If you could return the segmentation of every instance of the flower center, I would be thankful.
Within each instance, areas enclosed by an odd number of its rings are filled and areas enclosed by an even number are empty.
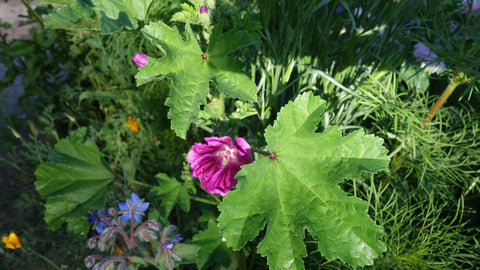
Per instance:
[[[225,146],[223,148],[214,155],[219,156],[223,157],[222,158],[222,167],[225,167],[230,161],[237,162],[238,162],[237,155],[237,149],[233,147]]]

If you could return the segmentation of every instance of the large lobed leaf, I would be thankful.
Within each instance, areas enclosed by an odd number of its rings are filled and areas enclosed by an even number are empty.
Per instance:
[[[209,91],[209,82],[212,81],[220,91],[233,97],[248,101],[256,101],[256,85],[243,71],[241,64],[227,55],[240,48],[253,44],[258,41],[252,35],[245,31],[240,31],[221,33],[222,26],[216,26],[213,30],[209,45],[205,54],[201,49],[188,23],[185,27],[185,39],[181,36],[176,27],[170,27],[162,22],[155,22],[144,27],[142,31],[152,42],[162,47],[166,55],[160,58],[148,58],[148,64],[140,68],[136,78],[137,84],[141,85],[150,81],[166,77],[171,80],[171,93],[165,104],[169,106],[168,118],[172,120],[171,125],[178,136],[184,138],[193,118],[197,116],[201,105],[206,104],[206,96]]]
[[[124,27],[135,30],[138,26],[138,20],[144,21],[147,14],[148,8],[153,0],[118,0],[114,1],[108,0],[76,0],[72,3],[66,0],[67,6],[57,8],[45,18],[45,26],[48,28],[73,29],[92,30],[101,30],[102,34],[110,34],[119,31]]]
[[[106,197],[107,185],[113,180],[114,176],[113,172],[106,164],[94,142],[89,140],[85,140],[86,129],[83,128],[69,137],[58,142],[55,146],[55,150],[48,155],[51,162],[41,163],[36,169],[35,174],[37,179],[35,183],[36,189],[42,197],[47,199],[46,203],[45,220],[51,229],[57,229],[60,225],[66,221],[70,230],[79,233],[86,233],[89,228],[87,217],[88,215],[88,210],[104,208]]]
[[[271,156],[260,158],[251,164],[243,166],[238,175],[238,189],[228,193],[219,207],[221,213],[218,219],[220,228],[223,232],[228,245],[237,250],[254,238],[268,224],[264,237],[258,246],[258,252],[267,258],[270,269],[304,269],[302,258],[307,255],[304,242],[306,228],[318,243],[318,250],[329,260],[337,258],[353,266],[362,266],[373,263],[373,259],[385,251],[385,246],[379,239],[382,235],[382,230],[367,214],[367,203],[358,198],[349,196],[337,185],[346,178],[358,178],[362,170],[374,173],[388,168],[387,149],[382,146],[382,139],[366,134],[361,129],[343,137],[337,127],[332,127],[320,134],[315,131],[326,102],[308,93],[300,96],[281,110],[275,123],[266,129],[265,136]]]

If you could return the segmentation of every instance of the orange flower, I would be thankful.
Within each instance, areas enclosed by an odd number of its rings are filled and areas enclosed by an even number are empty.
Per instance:
[[[116,246],[115,250],[115,254],[117,255],[121,255],[125,253],[124,252],[123,250],[120,246]]]
[[[15,233],[11,233],[10,235],[2,237],[2,242],[4,242],[6,246],[6,248],[13,249],[13,250],[21,247],[22,245],[21,240]]]
[[[128,123],[124,125],[129,128],[136,133],[140,132],[139,131],[139,125],[136,119],[136,118],[129,116],[128,117]]]

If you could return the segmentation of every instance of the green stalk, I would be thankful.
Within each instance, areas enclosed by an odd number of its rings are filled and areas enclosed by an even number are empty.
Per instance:
[[[27,9],[30,14],[34,19],[44,27],[44,22],[41,16],[36,13],[34,9],[33,10],[30,4],[29,4],[27,0],[21,0],[24,5]]]
[[[464,73],[460,71],[455,75],[453,77],[449,84],[438,99],[429,112],[425,117],[423,121],[422,130],[426,128],[427,124],[433,119],[439,110],[445,103],[450,96],[456,88],[460,85],[471,81],[471,79],[466,77]],[[382,190],[389,182],[391,178],[402,166],[409,158],[408,157],[411,148],[407,148],[407,151],[393,158],[390,166],[390,173],[383,180],[381,184],[380,190]]]
[[[259,153],[265,156],[270,156],[272,153],[258,149],[254,148],[251,148],[252,151],[255,152]]]
[[[61,268],[52,261],[46,257],[34,251],[33,252],[34,254],[45,261],[49,264],[55,269],[57,270],[61,270]]]
[[[192,196],[190,196],[190,199],[200,202],[201,202],[213,205],[217,205],[220,203],[215,201],[210,201],[210,200],[198,197]]]
[[[131,183],[144,187],[148,188],[152,188],[155,186],[145,183],[141,182],[131,179],[127,179],[126,178],[127,182]]]
[[[423,129],[425,129],[427,124],[431,121],[439,110],[444,104],[456,88],[458,86],[462,84],[470,81],[471,79],[467,78],[463,72],[459,72],[456,76],[453,77],[450,83],[439,98],[425,118],[424,119],[423,123],[424,121]]]
[[[240,251],[235,251],[234,254],[235,258],[237,262],[237,269],[241,270],[245,270],[247,269],[246,267],[245,258],[242,252],[242,250],[238,250]]]
[[[217,119],[222,120],[224,115],[224,111],[225,107],[224,102],[224,94],[220,92],[218,97],[217,106]]]

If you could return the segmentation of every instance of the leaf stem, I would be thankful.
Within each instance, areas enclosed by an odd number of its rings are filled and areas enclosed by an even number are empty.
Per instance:
[[[190,196],[190,199],[200,202],[201,202],[213,205],[217,205],[220,203],[216,201],[211,201],[207,199],[199,197],[194,196]]]
[[[456,88],[458,86],[462,84],[470,81],[471,79],[466,77],[464,73],[460,71],[457,75],[454,75],[454,76],[449,84],[427,115],[423,120],[424,124],[422,129],[425,129],[427,124],[431,121],[439,110],[444,104]]]
[[[254,153],[255,152],[262,154],[266,156],[271,156],[271,153],[267,151],[260,150],[260,149],[253,148],[251,149]]]
[[[237,263],[237,269],[241,270],[245,270],[247,269],[246,267],[245,258],[241,250],[234,252]]]
[[[131,183],[141,186],[148,188],[152,188],[155,186],[145,183],[141,182],[131,179],[127,179],[128,182]]]
[[[224,94],[221,92],[219,92],[218,100],[217,105],[217,119],[222,120],[223,120],[224,112]]]
[[[42,18],[31,6],[28,2],[27,0],[21,0],[21,1],[23,4],[28,10],[28,11],[37,22],[41,24],[42,27],[44,27],[44,22]]]

